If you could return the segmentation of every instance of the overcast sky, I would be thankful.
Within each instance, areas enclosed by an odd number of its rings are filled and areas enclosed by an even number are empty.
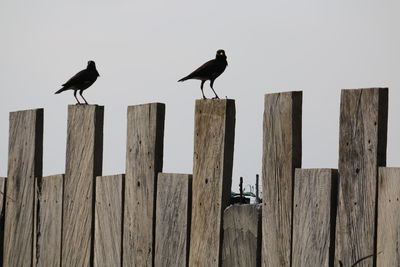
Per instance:
[[[151,102],[166,103],[166,114],[164,148],[164,172],[192,173],[194,113],[195,100],[201,97],[200,82],[193,80],[177,84],[178,79],[186,75],[206,61],[213,58],[217,49],[225,49],[229,66],[214,84],[218,95],[236,99],[236,129],[233,182],[235,192],[240,175],[245,178],[245,183],[254,183],[255,173],[261,173],[263,94],[280,91],[303,90],[303,168],[337,168],[340,88],[389,87],[388,166],[400,166],[400,28],[400,0],[306,1],[154,1],[30,1],[0,0],[0,176],[7,176],[8,120],[10,111],[37,108],[45,108],[44,154],[43,175],[63,173],[65,169],[65,158],[67,105],[75,103],[72,91],[54,95],[61,85],[79,70],[85,68],[88,60],[94,60],[101,76],[84,94],[89,103],[105,105],[103,174],[125,173],[126,106]],[[210,98],[212,94],[207,81],[205,92]]]

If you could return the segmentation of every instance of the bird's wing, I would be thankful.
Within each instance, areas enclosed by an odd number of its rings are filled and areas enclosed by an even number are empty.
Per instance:
[[[85,69],[76,74],[65,83],[62,86],[68,87],[73,85],[80,84],[84,83],[86,81],[90,78],[90,76],[87,70]]]
[[[205,63],[198,68],[190,74],[189,73],[188,78],[209,78],[215,74],[219,74],[224,70],[226,66],[222,66],[224,65],[214,59]]]
[[[216,68],[217,64],[218,65],[215,59],[214,59],[205,63],[198,68],[194,71],[193,70],[192,74],[196,74],[200,76],[208,75],[213,72]]]

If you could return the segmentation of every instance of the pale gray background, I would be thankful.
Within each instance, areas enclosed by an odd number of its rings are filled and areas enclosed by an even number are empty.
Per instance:
[[[123,173],[125,168],[126,112],[128,105],[155,102],[166,102],[164,172],[192,173],[194,101],[201,97],[199,81],[175,82],[214,56],[217,49],[225,49],[229,64],[224,74],[216,80],[215,87],[220,96],[236,99],[237,114],[233,188],[236,192],[239,176],[245,176],[245,183],[253,183],[255,174],[261,172],[263,94],[273,92],[303,89],[303,167],[337,167],[338,153],[338,128],[340,89],[381,86],[390,87],[388,142],[388,165],[400,167],[400,106],[400,52],[400,0],[371,1],[367,0],[337,1],[140,1],[67,1],[60,3],[53,1],[22,1],[0,0],[0,176],[7,176],[8,116],[9,111],[45,107],[44,157],[44,175],[64,172],[65,156],[67,105],[75,103],[72,91],[57,95],[53,95],[67,79],[86,66],[88,60],[96,61],[101,78],[84,94],[90,103],[105,105],[104,162],[104,174]],[[207,82],[206,95],[213,96]]]

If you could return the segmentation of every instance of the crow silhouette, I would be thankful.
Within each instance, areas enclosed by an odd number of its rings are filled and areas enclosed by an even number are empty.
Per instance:
[[[98,76],[100,76],[96,68],[95,63],[94,61],[89,61],[86,69],[83,70],[79,72],[62,85],[63,87],[56,92],[54,94],[58,94],[64,91],[69,90],[74,90],[74,96],[77,101],[77,104],[81,104],[78,99],[76,95],[76,94],[79,89],[79,92],[82,98],[85,102],[85,104],[89,104],[88,103],[82,94],[84,90],[91,86],[96,80]]]
[[[218,50],[215,58],[205,63],[194,71],[177,82],[181,82],[190,79],[194,79],[201,80],[201,86],[200,86],[203,98],[203,99],[207,99],[204,94],[203,87],[205,81],[210,80],[210,86],[216,96],[214,98],[220,99],[219,98],[214,89],[213,86],[215,79],[221,75],[224,71],[227,65],[226,55],[224,50]]]

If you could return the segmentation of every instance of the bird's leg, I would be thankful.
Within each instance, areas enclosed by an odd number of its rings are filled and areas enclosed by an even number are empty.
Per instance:
[[[80,95],[85,102],[86,106],[88,103],[85,98],[84,98],[82,94],[83,92],[83,90],[80,90]]]
[[[76,105],[77,104],[80,105],[81,104],[78,99],[76,95],[77,91],[78,90],[74,90],[74,96],[77,101]]]
[[[210,86],[215,95],[216,96],[212,99],[219,99],[219,98],[214,89],[213,90],[213,86],[214,80],[211,80],[210,82]]]
[[[201,90],[203,98],[203,99],[207,99],[204,94],[203,87],[203,86],[205,82],[205,80],[202,80],[201,83]]]

